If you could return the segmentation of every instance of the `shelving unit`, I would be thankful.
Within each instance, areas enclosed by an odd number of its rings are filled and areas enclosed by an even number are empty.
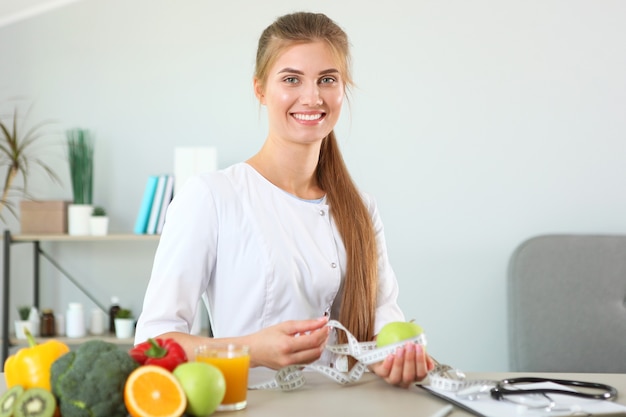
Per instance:
[[[79,242],[142,241],[158,241],[160,236],[156,235],[121,234],[111,234],[104,236],[71,236],[66,234],[58,235],[43,234],[39,235],[34,234],[12,235],[8,229],[4,231],[4,249],[3,253],[4,267],[3,272],[2,331],[1,335],[2,347],[2,355],[1,359],[3,364],[8,356],[10,346],[26,344],[26,340],[19,340],[10,336],[9,308],[11,272],[10,266],[12,245],[18,243],[31,243],[34,247],[33,270],[33,305],[39,309],[40,260],[41,256],[53,264],[62,274],[104,311],[108,310],[107,306],[101,305],[97,298],[90,294],[89,290],[81,285],[80,281],[74,277],[67,271],[41,247],[41,242]],[[118,339],[113,335],[105,334],[97,336],[90,336],[83,338],[54,338],[70,345],[77,344],[94,338],[103,339],[120,345],[133,344],[131,339]],[[46,338],[40,338],[41,342]]]
[[[135,342],[133,338],[118,338],[112,334],[107,333],[100,335],[88,335],[78,338],[72,338],[56,336],[53,339],[69,345],[77,345],[85,342],[89,340],[98,339],[111,343],[119,345],[131,345]],[[14,337],[9,337],[9,344],[12,346],[27,346],[28,344],[27,340],[23,339],[18,339]],[[53,338],[45,337],[35,337],[36,343],[43,343]]]

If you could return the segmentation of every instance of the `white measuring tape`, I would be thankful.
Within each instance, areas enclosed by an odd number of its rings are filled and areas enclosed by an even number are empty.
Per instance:
[[[249,389],[278,389],[288,391],[297,389],[305,385],[304,369],[316,371],[343,385],[358,381],[366,370],[367,366],[381,361],[408,342],[412,342],[426,347],[426,339],[425,334],[393,344],[378,348],[375,342],[359,342],[342,324],[335,320],[329,320],[327,326],[344,331],[349,339],[347,344],[325,346],[331,353],[347,356],[351,356],[358,361],[349,372],[343,372],[335,368],[318,364],[300,365],[294,365],[283,368],[278,371],[272,380],[249,386]],[[454,388],[459,389],[461,382],[465,382],[463,373],[446,365],[440,365],[428,374],[432,383],[443,384],[452,388],[452,382],[457,382],[459,386]]]
[[[428,384],[424,384],[426,386],[444,391],[455,392],[459,395],[464,390],[466,395],[474,393],[475,389],[492,383],[494,381],[484,380],[468,380],[463,372],[448,365],[437,363],[434,369],[429,372]]]
[[[273,380],[249,386],[249,389],[279,389],[287,391],[297,389],[304,385],[305,381],[303,370],[307,369],[319,372],[341,384],[346,384],[357,381],[367,369],[367,365],[373,364],[383,360],[389,355],[395,352],[397,348],[403,346],[408,340],[426,347],[427,342],[425,335],[421,334],[414,338],[380,348],[376,348],[376,342],[360,342],[339,322],[331,319],[326,325],[332,328],[343,330],[346,334],[348,339],[348,344],[326,346],[327,350],[340,355],[345,359],[348,354],[358,360],[350,372],[346,373],[332,367],[314,364],[304,365],[293,365],[278,370]],[[448,391],[457,391],[463,388],[481,383],[483,381],[467,381],[462,371],[454,369],[447,365],[437,364],[436,368],[429,372],[429,385]],[[209,314],[209,322],[214,329],[210,305],[207,294],[203,292],[202,299]]]

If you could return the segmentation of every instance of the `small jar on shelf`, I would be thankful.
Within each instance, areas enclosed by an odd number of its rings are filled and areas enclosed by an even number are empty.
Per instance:
[[[55,317],[52,309],[43,309],[40,321],[40,336],[45,337],[52,337],[56,335],[56,328]]]

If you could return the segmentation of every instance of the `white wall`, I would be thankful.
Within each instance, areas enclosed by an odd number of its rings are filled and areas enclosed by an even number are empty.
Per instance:
[[[80,126],[94,130],[97,136],[95,202],[109,208],[113,231],[131,231],[147,175],[172,170],[174,146],[215,145],[221,167],[247,158],[261,146],[265,132],[264,117],[252,95],[251,76],[257,39],[262,29],[277,16],[293,10],[325,11],[348,31],[353,45],[356,82],[359,86],[338,130],[347,162],[360,186],[377,197],[385,223],[390,255],[402,289],[400,303],[408,316],[424,326],[430,341],[429,351],[438,359],[465,370],[507,370],[508,364],[506,333],[506,268],[509,255],[522,240],[534,235],[553,232],[618,233],[626,232],[626,76],[626,2],[614,0],[463,1],[391,0],[376,4],[355,0],[306,2],[299,0],[265,2],[233,0],[227,2],[144,0],[88,0],[0,28],[0,98],[24,94],[36,100],[35,118],[57,118],[63,127]],[[114,294],[138,311],[156,243],[129,245],[53,245],[49,248],[73,271],[95,286],[104,304]],[[25,247],[14,248],[11,306],[30,301],[30,251]],[[86,300],[47,266],[48,281],[42,304],[63,310],[70,299]],[[42,176],[32,182],[39,198],[71,198],[66,164],[58,156],[52,163],[64,172],[65,185],[52,187]],[[92,263],[89,259],[103,249],[108,260]]]

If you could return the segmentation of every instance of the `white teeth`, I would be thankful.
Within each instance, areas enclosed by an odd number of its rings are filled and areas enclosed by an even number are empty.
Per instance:
[[[316,120],[320,119],[322,116],[323,115],[319,113],[317,114],[300,114],[294,113],[293,116],[297,119],[305,121],[309,121]]]

